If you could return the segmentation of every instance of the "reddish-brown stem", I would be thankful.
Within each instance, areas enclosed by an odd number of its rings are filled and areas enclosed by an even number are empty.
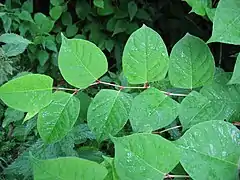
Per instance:
[[[161,134],[170,130],[181,128],[183,126],[178,125],[180,126],[176,126],[169,128],[163,130],[158,132],[159,131],[154,131],[151,133],[156,134]]]

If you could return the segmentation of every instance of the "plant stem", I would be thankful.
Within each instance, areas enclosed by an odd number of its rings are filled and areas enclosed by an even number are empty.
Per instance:
[[[180,125],[176,126],[163,130],[159,132],[154,131],[153,133],[156,134],[161,134],[170,130],[177,129],[182,127],[183,126]]]
[[[165,174],[165,178],[189,178],[189,176],[187,175],[171,175],[167,174],[166,176]]]
[[[121,90],[124,89],[147,89],[151,87],[147,84],[146,84],[143,86],[138,87],[136,86],[123,86],[115,84],[102,81],[99,80],[94,83],[90,84],[89,87],[94,85],[101,84],[110,86],[118,88]],[[172,96],[179,96],[183,97],[187,96],[187,94],[171,93],[172,92],[161,91],[161,90],[159,91],[165,94],[165,95]],[[53,87],[53,89],[57,90],[72,91],[77,92],[81,90],[82,89],[73,89],[69,88],[57,87]]]

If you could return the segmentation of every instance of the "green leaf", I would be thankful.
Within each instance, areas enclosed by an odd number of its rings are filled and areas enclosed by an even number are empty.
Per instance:
[[[206,13],[209,19],[213,22],[215,16],[216,8],[206,8]]]
[[[240,12],[239,14],[240,8],[240,4],[239,0],[220,0],[218,4],[215,15],[213,23],[213,29],[211,38],[208,41],[208,43],[215,42],[219,42],[231,44],[240,45],[240,34],[239,30],[240,28]]]
[[[94,44],[88,41],[80,39],[74,39],[70,40],[66,38],[62,35],[62,44],[60,49],[58,61],[59,63],[59,68],[61,73],[66,81],[70,84],[76,87],[81,88],[85,88],[95,81],[107,72],[108,65],[107,64],[107,60],[103,52]]]
[[[222,121],[209,121],[201,123],[194,126],[185,133],[176,143],[182,151],[182,154],[180,162],[186,171],[194,180],[211,179],[217,179],[221,180],[232,179],[238,179],[238,166],[240,154],[240,145],[239,147],[240,139],[240,131],[236,127],[229,123]]]
[[[80,109],[80,103],[78,99],[71,94],[70,94],[58,91],[60,92],[55,92],[53,95],[53,101],[46,107],[39,112],[37,125],[38,131],[40,135],[44,142],[49,143],[53,143],[58,141],[62,139],[72,128],[78,117]]]
[[[28,45],[26,44],[21,43],[19,44],[6,44],[2,46],[2,48],[6,56],[9,57],[16,56],[24,52]]]
[[[46,38],[42,44],[44,48],[46,47],[48,49],[55,52],[58,52],[55,41],[49,38]]]
[[[214,81],[211,85],[205,86],[200,90],[200,93],[204,96],[208,98],[209,100],[216,101],[219,103],[217,104],[222,104],[221,113],[226,115],[224,116],[228,121],[232,121],[231,115],[232,116],[235,114],[240,112],[240,95],[239,97],[240,91],[240,86],[238,85],[227,85],[227,83],[231,77],[231,73],[227,73],[223,72],[216,75]]]
[[[24,10],[30,13],[33,13],[33,0],[27,0],[26,2],[25,0],[22,6],[22,10]]]
[[[94,5],[95,6],[99,8],[104,8],[104,0],[95,0],[93,1]]]
[[[99,164],[95,162],[75,157],[61,157],[61,158],[46,160],[37,160],[39,159],[32,158],[33,170],[34,178],[35,180],[50,179],[57,179],[80,180],[78,179],[85,180],[103,180],[106,175],[107,175],[107,171],[106,168]]]
[[[38,112],[28,112],[25,117],[23,121],[23,123],[34,117]]]
[[[83,20],[87,17],[91,10],[91,7],[87,1],[83,0],[78,0],[76,4],[76,8],[75,10],[78,17],[79,18]]]
[[[52,30],[54,25],[54,21],[53,21],[44,15],[45,14],[40,13],[36,13],[34,16],[34,20],[36,25],[36,29],[38,33],[45,34],[43,33],[48,33]]]
[[[112,36],[113,36],[119,33],[126,31],[127,28],[126,25],[128,22],[125,20],[117,20],[116,25],[115,23],[114,31]]]
[[[240,84],[240,52],[237,57],[237,59],[234,67],[234,71],[232,76],[229,82],[227,83],[230,84]]]
[[[68,25],[66,31],[66,36],[68,37],[72,37],[76,35],[78,31],[78,28],[76,24],[72,24],[74,25]]]
[[[0,17],[5,15],[7,13],[3,12],[0,12]]]
[[[37,52],[37,59],[38,59],[41,66],[44,66],[48,59],[49,59],[49,55],[48,52],[45,51],[45,50],[41,50]]]
[[[140,29],[136,30],[129,38],[126,44],[124,49],[122,62],[123,66],[123,71],[128,80],[132,84],[139,84],[143,83],[156,81],[164,79],[168,70],[169,59],[166,47],[160,35],[150,28],[144,25]]]
[[[4,30],[5,32],[9,32],[10,29],[12,24],[12,18],[11,18],[6,14],[2,16],[1,17],[2,21]]]
[[[89,128],[95,133],[98,140],[102,141],[108,138],[109,134],[114,135],[116,135],[123,127],[126,123],[127,122],[131,106],[132,98],[129,94],[124,93],[120,91],[111,90],[103,89],[95,96],[89,107],[87,117]]]
[[[33,23],[34,22],[32,18],[30,13],[27,11],[24,10],[18,15],[19,19],[26,21],[32,22]]]
[[[184,131],[194,125],[205,121],[214,120],[220,120],[229,119],[231,115],[231,113],[229,113],[228,109],[225,108],[226,104],[221,101],[216,100],[218,99],[213,99],[206,97],[203,95],[195,91],[192,91],[181,103],[179,111],[179,118],[182,125]]]
[[[61,17],[62,24],[66,26],[73,24],[72,23],[72,17],[70,13],[68,12],[64,12]]]
[[[116,172],[116,170],[114,166],[114,159],[106,156],[103,156],[104,160],[104,162],[102,162],[102,165],[105,166],[108,171],[108,173],[104,180],[120,180]]]
[[[91,97],[89,97],[86,93],[82,92],[79,92],[74,96],[79,99],[81,103],[81,107],[79,115],[79,122],[82,121],[88,120],[87,119],[87,114],[88,108],[92,100]]]
[[[114,7],[112,5],[112,0],[104,0],[104,8],[99,8],[97,9],[97,13],[101,16],[105,16],[110,15],[114,13]]]
[[[113,40],[109,39],[110,40],[106,40],[105,45],[105,47],[110,53],[114,47],[115,42]]]
[[[63,8],[60,6],[55,6],[49,11],[51,12],[49,12],[51,17],[55,20],[58,20],[60,17],[63,11]]]
[[[53,79],[50,77],[45,75],[35,74],[29,74],[9,81],[0,87],[0,97],[4,103],[8,105],[8,106],[21,111],[28,112],[37,112],[41,109],[48,105],[51,102],[52,98],[52,91]]]
[[[164,127],[168,125],[173,121],[175,120],[178,115],[178,108],[179,104],[177,102],[166,95],[165,95],[157,89],[155,88],[150,88],[141,93],[137,96],[134,98],[131,109],[129,117],[133,130],[133,131],[138,132],[146,132],[156,130]]]
[[[169,78],[171,83],[174,87],[183,88],[188,88],[190,89],[200,87],[204,85],[212,83],[215,69],[214,60],[213,56],[210,50],[206,44],[199,38],[191,35],[187,33],[182,39],[175,44],[170,55]]]
[[[2,127],[4,128],[10,124],[12,122],[21,121],[19,120],[23,119],[24,115],[24,113],[20,111],[10,108],[7,108],[4,114],[4,118],[2,122]]]
[[[64,0],[50,0],[50,3],[54,6],[58,6],[64,3]]]
[[[7,43],[12,44],[27,44],[27,45],[31,43],[32,42],[24,38],[23,37],[13,33],[4,33],[6,34],[2,34],[0,37],[0,42],[3,42],[9,44]]]
[[[133,135],[117,138],[112,138],[115,146],[115,157],[114,162],[117,173],[121,179],[128,180],[137,180],[156,179],[160,179],[158,180],[164,179],[165,174],[169,173],[178,163],[180,158],[180,154],[177,148],[169,141],[165,139],[160,136],[152,134],[133,134]]]
[[[128,3],[128,11],[130,19],[130,21],[132,21],[138,10],[137,4],[133,1],[132,1]]]
[[[201,16],[205,16],[206,14],[206,8],[211,8],[212,4],[211,0],[185,0],[192,8],[191,12],[193,12]]]

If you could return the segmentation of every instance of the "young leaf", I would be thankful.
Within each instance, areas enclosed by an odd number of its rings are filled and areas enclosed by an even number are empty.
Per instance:
[[[4,114],[4,118],[2,122],[2,127],[4,128],[10,124],[12,122],[21,121],[19,120],[23,119],[24,115],[24,113],[20,111],[10,108],[7,108]]]
[[[103,180],[104,178],[107,174],[107,169],[103,166],[95,162],[75,157],[63,157],[55,159],[43,160],[39,160],[32,157],[33,170],[34,178],[35,180],[50,179],[62,179],[75,180],[79,179],[84,180]]]
[[[169,76],[170,81],[173,86],[180,88],[188,88],[190,89],[200,87],[204,85],[212,83],[215,69],[214,60],[213,56],[210,50],[206,44],[199,38],[191,35],[187,33],[182,39],[175,44],[170,55]]]
[[[4,33],[6,34],[2,34],[0,37],[0,42],[3,42],[7,44],[25,44],[27,45],[31,43],[32,42],[24,38],[23,37],[13,33]]]
[[[114,162],[117,174],[121,179],[128,180],[136,180],[157,179],[161,180],[164,179],[165,174],[169,173],[179,162],[180,156],[178,149],[169,141],[165,139],[160,136],[152,134],[135,134],[127,136],[118,138],[112,138],[115,146],[115,157]]]
[[[33,0],[26,0],[28,1],[24,1],[22,6],[22,10],[28,11],[29,13],[33,13]]]
[[[78,17],[79,18],[83,20],[87,17],[91,10],[91,6],[89,5],[88,1],[82,0],[81,1],[77,1],[76,4],[76,13]]]
[[[33,23],[34,22],[32,18],[30,13],[27,11],[24,10],[18,15],[19,19],[26,21],[32,22]]]
[[[78,26],[77,28],[76,24],[72,24],[74,25],[68,25],[66,31],[66,36],[68,37],[72,37],[76,35],[78,31]]]
[[[123,71],[128,80],[132,84],[139,84],[143,83],[156,81],[164,79],[168,70],[169,59],[166,47],[160,35],[150,28],[144,25],[140,29],[136,30],[129,38],[126,44],[124,49],[122,62],[123,66]]]
[[[128,3],[128,11],[130,19],[130,21],[132,21],[137,12],[138,8],[136,3],[133,1],[132,1]]]
[[[72,24],[72,17],[70,13],[68,12],[64,12],[61,17],[61,22],[62,20],[63,25],[67,26]]]
[[[70,84],[76,87],[81,88],[85,88],[95,81],[107,72],[108,65],[107,64],[107,60],[103,52],[94,44],[88,41],[80,39],[74,39],[70,40],[62,35],[62,44],[60,49],[58,61],[59,63],[59,68],[61,73],[66,81]]]
[[[103,89],[95,96],[89,107],[87,117],[89,128],[95,133],[98,140],[102,141],[108,138],[109,134],[114,135],[116,135],[123,127],[126,123],[128,119],[130,109],[132,100],[132,97],[128,94],[124,93],[120,91],[110,90]]]
[[[193,91],[185,98],[184,98],[180,105],[179,114],[179,118],[182,125],[184,131],[192,126],[201,122],[212,120],[221,120],[228,119],[230,118],[232,114],[227,111],[226,110],[225,106],[227,106],[223,102],[216,100],[218,99],[213,99],[206,97],[199,93],[195,91]]]
[[[50,3],[54,6],[58,6],[64,3],[64,0],[50,0]]]
[[[146,132],[156,130],[160,128],[164,127],[168,125],[173,121],[175,120],[178,114],[178,108],[179,104],[175,101],[155,88],[150,88],[141,93],[137,96],[134,98],[131,109],[129,117],[133,130],[133,131],[138,132]]]
[[[104,0],[95,0],[93,1],[94,5],[95,6],[99,8],[104,8]]]
[[[54,25],[54,21],[51,20],[43,14],[41,13],[36,13],[34,16],[34,20],[36,25],[36,29],[38,33],[44,34],[45,33],[49,33],[52,29]]]
[[[48,105],[51,102],[52,98],[52,91],[53,79],[50,77],[45,75],[35,74],[29,74],[9,81],[0,87],[0,97],[4,103],[8,105],[8,106],[21,111],[28,112],[37,112],[41,109]]]
[[[237,57],[237,59],[235,65],[233,74],[230,81],[229,80],[228,84],[240,84],[240,52]]]
[[[2,16],[1,17],[2,21],[4,30],[5,32],[9,32],[10,29],[12,24],[12,18],[11,18],[6,14]]]
[[[192,8],[191,12],[195,12],[197,14],[201,16],[205,16],[206,14],[206,8],[210,8],[212,5],[212,4],[211,0],[185,0]]]
[[[54,6],[50,11],[49,13],[51,17],[55,20],[58,20],[60,17],[63,11],[63,8],[60,6]]]
[[[238,173],[238,166],[240,154],[240,145],[239,147],[240,139],[240,131],[236,127],[229,123],[222,121],[208,121],[206,122],[200,123],[194,126],[185,133],[176,143],[182,151],[182,154],[180,162],[186,171],[194,180],[211,179],[219,179],[224,180],[229,179],[237,179]]]
[[[46,107],[40,111],[38,116],[37,127],[40,135],[44,142],[49,143],[53,143],[58,141],[62,139],[72,128],[78,117],[80,109],[80,101],[75,97],[71,94],[70,94],[63,92],[55,92],[53,95],[53,101]]]
[[[219,42],[231,44],[240,45],[240,35],[239,31],[240,27],[240,1],[238,0],[220,0],[218,4],[215,15],[213,23],[213,30],[211,38],[208,41],[208,43],[215,42]]]
[[[114,7],[112,5],[112,1],[110,0],[104,0],[104,8],[99,8],[97,9],[97,13],[101,16],[106,16],[112,14],[114,11]]]
[[[37,59],[38,59],[41,66],[44,66],[48,59],[49,59],[49,55],[47,51],[41,50],[37,52]]]

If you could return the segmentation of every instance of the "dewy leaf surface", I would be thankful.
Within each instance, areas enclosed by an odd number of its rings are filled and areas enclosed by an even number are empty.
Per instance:
[[[141,28],[132,33],[127,42],[124,49],[122,62],[123,64],[123,71],[128,80],[132,84],[139,84],[143,83],[156,81],[164,79],[168,70],[169,59],[166,47],[160,35],[156,32],[147,26],[143,25]]]
[[[199,93],[195,91],[192,91],[188,96],[184,98],[180,105],[179,112],[179,118],[184,130],[185,130],[189,128],[194,125],[204,121],[215,120],[221,120],[228,119],[231,117],[231,113],[227,112],[225,106],[227,105],[221,101],[216,100],[218,99],[214,99],[208,98]]]
[[[147,180],[145,179],[153,180],[157,179],[159,180],[164,179],[165,174],[170,172],[179,162],[180,156],[178,149],[169,141],[165,139],[160,136],[152,134],[135,134],[127,136],[118,138],[112,138],[115,146],[115,157],[114,161],[116,170],[118,175],[119,175],[120,179],[129,180]]]
[[[190,89],[200,87],[206,84],[210,84],[213,80],[215,68],[213,55],[212,55],[210,50],[206,44],[202,40],[197,37],[193,36],[187,33],[181,40],[176,43],[172,50],[170,57],[169,74],[169,78],[172,85],[179,88],[188,88]]]
[[[129,118],[134,132],[147,132],[155,130],[164,127],[168,125],[173,121],[175,120],[178,114],[178,108],[179,104],[177,102],[166,95],[165,95],[157,89],[155,88],[150,88],[141,93],[137,96],[134,98],[131,109]]]
[[[75,97],[71,94],[70,94],[63,92],[55,92],[53,96],[53,101],[46,107],[39,112],[37,124],[38,131],[40,135],[44,142],[49,143],[53,143],[58,141],[62,139],[72,128],[78,117],[80,109],[80,101]]]
[[[222,103],[221,107],[224,106],[224,108],[219,108],[224,112],[221,112],[227,120],[231,120],[231,117],[236,114],[240,114],[240,85],[227,85],[232,73],[228,73],[224,72],[223,73],[219,73],[215,78],[213,83],[211,85],[205,86],[200,90],[201,94],[206,97],[210,100],[217,102],[217,104]]]
[[[231,79],[228,84],[240,84],[240,52],[237,57],[237,59],[235,65],[233,74]]]
[[[213,23],[213,30],[212,35],[208,42],[219,42],[231,44],[240,45],[240,30],[239,32],[240,26],[240,1],[238,0],[221,0],[218,5],[216,11]]]
[[[73,157],[63,157],[61,158],[45,160],[32,159],[33,168],[34,180],[54,180],[52,179],[61,180],[103,180],[104,178],[107,174],[107,169],[103,166],[95,162],[79,158]]]
[[[41,109],[48,105],[51,102],[52,98],[52,91],[53,79],[50,77],[45,75],[35,74],[29,74],[9,81],[0,87],[0,97],[3,102],[8,105],[8,106],[21,111],[28,112],[37,112]]]
[[[106,72],[108,67],[106,58],[102,51],[94,44],[88,41],[80,39],[73,39],[69,40],[62,35],[62,44],[60,49],[58,61],[59,63],[59,68],[61,73],[66,81],[70,84],[76,87],[81,88],[85,88],[95,81],[100,77]]]
[[[200,123],[194,126],[185,133],[176,143],[182,151],[182,154],[180,162],[188,174],[195,180],[209,179],[228,180],[232,180],[237,179],[238,173],[238,166],[240,154],[240,131],[236,127],[229,123],[222,121],[208,121],[206,122]]]
[[[124,93],[120,91],[113,90],[103,89],[95,96],[90,105],[88,109],[87,117],[89,128],[95,133],[98,140],[101,141],[106,139],[110,136],[108,134],[115,135],[122,129],[126,122],[127,122],[131,106],[132,100],[132,96],[126,93]]]
[[[211,2],[212,4],[211,0],[185,0],[192,8],[192,12],[194,12],[199,15],[202,16],[206,15],[206,8],[212,7],[211,6]]]

